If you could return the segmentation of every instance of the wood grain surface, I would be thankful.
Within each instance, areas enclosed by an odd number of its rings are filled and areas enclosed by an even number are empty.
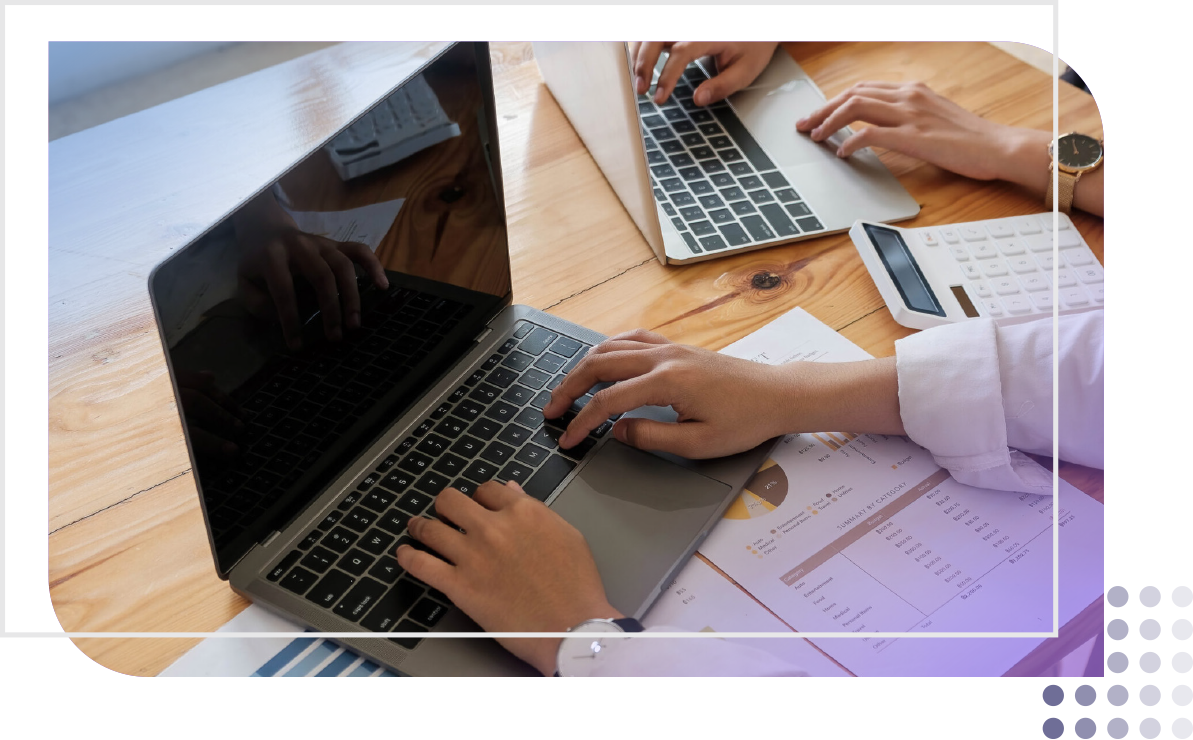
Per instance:
[[[209,227],[390,90],[410,70],[436,51],[436,45],[343,44],[63,139],[50,146],[49,591],[63,628],[70,631],[206,631],[218,628],[248,604],[216,577],[145,286],[153,265]],[[848,237],[842,234],[682,267],[661,267],[540,79],[528,43],[505,43],[492,46],[515,302],[537,307],[610,335],[643,325],[682,342],[720,349],[798,305],[875,356],[891,355],[897,339],[912,332],[894,324]],[[829,97],[864,79],[922,80],[965,107],[999,122],[1051,129],[1051,77],[984,43],[800,43],[786,47]],[[923,208],[908,227],[1041,212],[1041,201],[1011,185],[970,181],[902,155],[880,151],[881,157]],[[131,675],[155,675],[195,643],[194,639],[78,639],[78,647],[102,665]],[[1014,673],[1039,672],[1100,629],[1100,602],[1014,668]],[[1093,98],[1061,82],[1060,128],[1101,135],[1101,124]],[[1102,472],[1061,464],[1061,475],[1101,501]],[[1103,238],[1102,220],[1079,214],[1073,220],[1100,260]],[[759,290],[752,278],[762,272],[779,276],[776,287]]]

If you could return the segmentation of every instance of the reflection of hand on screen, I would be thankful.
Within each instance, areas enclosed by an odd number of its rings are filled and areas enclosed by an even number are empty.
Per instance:
[[[388,288],[388,281],[381,263],[367,245],[355,242],[341,242],[300,231],[270,192],[265,192],[235,217],[236,231],[241,253],[238,275],[239,290],[247,310],[262,318],[278,318],[287,345],[293,349],[301,347],[301,329],[294,280],[295,274],[303,277],[314,289],[322,316],[325,336],[335,342],[343,337],[343,327],[354,329],[359,327],[361,305],[354,264],[361,266],[380,289]]]
[[[235,402],[215,386],[215,376],[210,372],[177,371],[176,378],[190,438],[196,454],[202,457],[232,459],[241,451],[236,442],[244,428],[241,410]]]

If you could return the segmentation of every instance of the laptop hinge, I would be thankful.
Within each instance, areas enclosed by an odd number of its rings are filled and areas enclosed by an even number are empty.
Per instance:
[[[493,330],[492,327],[486,326],[477,336],[474,340],[474,343],[479,343],[485,339]]]
[[[262,541],[258,544],[262,547],[267,547],[281,534],[280,530],[275,530],[270,534]]]

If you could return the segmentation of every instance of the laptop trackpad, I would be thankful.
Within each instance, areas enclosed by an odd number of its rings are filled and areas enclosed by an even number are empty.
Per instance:
[[[551,508],[577,527],[587,538],[612,605],[624,614],[634,615],[656,597],[658,587],[732,489],[727,485],[611,439],[553,503]]]

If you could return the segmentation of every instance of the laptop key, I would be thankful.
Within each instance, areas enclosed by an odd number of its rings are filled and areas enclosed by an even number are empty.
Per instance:
[[[687,221],[695,221],[704,219],[705,217],[703,210],[696,206],[692,206],[679,209],[681,214]]]
[[[737,162],[743,159],[743,155],[736,149],[724,149],[718,151],[718,155],[721,159],[723,161],[727,163]]]
[[[379,598],[373,608],[361,623],[363,627],[376,632],[383,632],[390,631],[406,612],[414,604],[422,597],[425,592],[423,588],[407,578],[402,578],[392,588]]]
[[[468,421],[473,421],[478,418],[483,411],[485,407],[471,400],[466,400],[458,404],[452,414]]]
[[[542,409],[550,402],[551,394],[549,391],[541,391],[531,402],[531,406],[537,409]]]
[[[433,466],[433,470],[453,478],[460,474],[464,469],[467,463],[464,459],[450,453],[447,453],[438,459]]]
[[[657,150],[652,150],[647,153],[648,157],[648,163],[652,165],[657,164],[668,162],[666,156],[661,152]]]
[[[368,575],[381,581],[387,584],[393,584],[401,574],[403,570],[394,558],[388,555],[382,555],[368,572]]]
[[[502,367],[491,372],[486,379],[487,383],[502,389],[506,388],[516,380],[517,376],[517,372],[506,367]]]
[[[505,481],[512,481],[524,485],[533,472],[532,468],[526,466],[516,462],[509,462],[497,477]]]
[[[581,460],[585,456],[595,447],[597,440],[591,437],[587,437],[570,449],[561,451],[566,455],[577,460]]]
[[[774,193],[778,200],[783,203],[790,203],[798,199],[798,194],[793,190],[789,188],[779,190]]]
[[[396,494],[381,488],[379,488],[367,494],[362,501],[362,505],[378,513],[385,511],[393,502],[397,498]]]
[[[739,178],[739,183],[741,187],[747,190],[752,190],[764,187],[761,179],[756,176],[751,175],[749,176]]]
[[[825,227],[813,216],[803,218],[799,218],[796,222],[804,232],[821,230]]]
[[[726,242],[719,235],[711,235],[713,236],[704,237],[699,240],[703,248],[707,251],[714,251],[727,248]]]
[[[677,212],[673,206],[669,203],[664,202],[660,205],[665,214],[669,216],[675,216]]]
[[[663,117],[656,114],[643,116],[641,119],[642,124],[649,128],[657,128],[666,125],[666,122]],[[653,113],[653,108],[650,108],[651,112]]]
[[[556,373],[565,364],[566,360],[562,357],[553,353],[548,352],[539,357],[534,364],[535,367],[545,372]],[[523,404],[529,400],[530,394],[528,394],[526,398],[515,401],[516,403]]]
[[[722,172],[726,169],[724,164],[720,161],[715,159],[705,160],[700,162],[701,167],[703,167],[706,172],[711,174],[714,173]]]
[[[798,234],[799,230],[794,223],[790,220],[782,207],[773,203],[760,206],[760,210],[775,231],[780,236],[792,236]]]
[[[500,441],[510,445],[516,448],[529,439],[531,435],[530,431],[515,424],[508,424],[497,438]]]
[[[709,138],[709,142],[712,147],[716,149],[725,149],[733,146],[733,143],[727,136],[722,135],[718,136],[712,136]]]
[[[734,185],[735,183],[734,179],[727,173],[721,172],[710,176],[710,179],[714,186],[718,188],[726,188]]]
[[[534,389],[541,389],[552,376],[535,369],[530,369],[523,374],[519,380],[520,383]]]
[[[523,341],[520,349],[526,353],[536,356],[540,354],[557,340],[559,334],[540,327],[535,329],[533,333]]]
[[[490,419],[479,419],[469,430],[469,434],[474,436],[482,440],[491,440],[500,429],[502,424]]]
[[[762,171],[775,169],[775,165],[766,154],[731,109],[727,107],[718,107],[711,110],[718,121],[756,169]]]
[[[415,484],[415,488],[432,496],[437,496],[450,482],[450,478],[445,477],[436,472],[428,472]]]
[[[673,166],[677,168],[689,167],[695,164],[695,162],[691,156],[685,153],[679,154],[671,155],[669,159]]]
[[[363,537],[358,546],[373,555],[381,555],[385,553],[396,538],[377,529],[372,529]]]
[[[714,227],[707,221],[700,221],[691,224],[691,230],[698,236],[706,236],[715,233]]]
[[[656,141],[663,142],[676,139],[676,134],[669,128],[658,128],[651,130],[651,134]]]
[[[335,607],[333,611],[338,615],[351,621],[356,622],[370,610],[385,591],[384,585],[367,578],[362,578]]]
[[[703,206],[708,209],[719,208],[724,207],[724,202],[716,195],[708,195],[706,196],[702,196],[698,199]]]
[[[730,172],[737,177],[741,177],[751,175],[753,171],[748,163],[737,161],[739,162],[731,162],[728,166]]]
[[[803,202],[797,202],[795,203],[791,203],[785,206],[786,209],[791,216],[795,218],[811,215],[811,209]]]
[[[671,219],[673,225],[677,231],[683,231],[687,228],[685,224],[682,219],[676,217]]]
[[[653,193],[655,198],[660,201],[664,201],[666,197],[664,191],[657,187],[653,188]]]
[[[668,154],[674,154],[684,152],[685,149],[682,143],[673,139],[674,140],[664,141],[659,145],[662,151]]]
[[[755,241],[766,241],[776,238],[774,233],[769,226],[760,216],[754,215],[740,217],[741,222],[745,227]]]
[[[503,464],[513,455],[514,449],[500,442],[493,441],[489,444],[481,454],[483,458],[497,464]]]
[[[403,495],[397,502],[397,507],[401,509],[412,516],[420,514],[424,511],[432,499],[429,495],[420,491],[412,490]]]
[[[733,223],[735,220],[732,213],[727,209],[719,209],[721,210],[710,211],[709,216],[713,223],[718,225],[722,224]]]
[[[669,178],[677,176],[675,170],[668,164],[663,164],[655,165],[650,168],[656,177],[661,178]]]
[[[674,122],[675,121],[686,120],[686,116],[680,108],[670,107],[663,110],[663,114],[667,120]],[[669,103],[665,103],[664,105],[669,105]]]
[[[530,495],[544,502],[575,467],[575,463],[557,454],[552,454],[522,487]]]
[[[415,620],[429,627],[434,627],[447,612],[448,608],[428,598],[423,598],[410,610],[410,617]]]
[[[478,483],[483,483],[493,478],[497,472],[497,467],[488,462],[481,460],[475,460],[464,473],[466,477]]]
[[[756,212],[755,206],[749,200],[742,200],[731,204],[732,209],[738,216]]]
[[[337,510],[328,513],[316,526],[318,529],[327,530],[339,522],[343,514],[341,511]]]
[[[306,598],[315,603],[326,608],[331,608],[357,579],[337,570],[331,570],[311,589]]]
[[[414,482],[416,476],[408,472],[400,470],[394,470],[381,481],[380,485],[385,488],[396,493],[400,494]]]
[[[563,435],[563,430],[557,426],[553,426],[552,424],[558,424],[558,420],[552,420],[551,424],[546,425],[538,432],[532,440],[533,443],[550,451],[558,450],[558,439]]]
[[[448,417],[438,424],[435,428],[435,432],[451,439],[455,439],[464,431],[465,425],[461,420],[452,417]]]
[[[498,398],[500,394],[500,389],[490,385],[483,383],[474,388],[470,394],[470,398],[486,405]]]
[[[691,182],[689,186],[692,191],[699,196],[715,193],[715,190],[709,182],[705,180]]]
[[[527,444],[515,455],[515,460],[531,466],[536,466],[545,460],[549,454],[547,450],[535,444]]]
[[[426,632],[430,630],[422,626],[411,620],[407,619],[399,623],[393,632]],[[421,638],[403,637],[401,638],[390,638],[390,640],[404,648],[411,650],[415,649],[421,642]]]
[[[343,523],[349,528],[359,533],[371,526],[376,519],[376,513],[368,510],[362,507],[358,507],[348,514]]]
[[[452,451],[465,458],[471,458],[478,454],[483,447],[483,442],[471,436],[466,435],[451,446]]]
[[[315,581],[317,576],[309,571],[301,567],[295,567],[281,582],[281,586],[297,594],[303,594]]]
[[[689,181],[701,178],[703,177],[703,173],[699,167],[690,167],[682,168],[679,172],[680,176],[685,180]]]
[[[544,418],[539,408],[529,407],[523,409],[514,420],[514,422],[531,430],[535,430],[543,423]]]
[[[772,202],[775,200],[773,195],[768,190],[759,190],[748,193],[749,198],[756,204],[760,204]]]
[[[431,462],[430,458],[416,452],[412,452],[406,456],[398,466],[400,469],[417,474],[420,474],[428,468]]]
[[[324,573],[335,561],[337,557],[336,553],[322,547],[315,547],[301,561],[302,565],[317,573]]]
[[[417,450],[429,456],[434,457],[442,453],[449,446],[449,441],[434,434],[429,434],[417,446]]]
[[[433,422],[429,419],[422,422],[423,423],[413,431],[414,436],[418,437],[421,436],[433,428]]]
[[[699,131],[707,136],[714,136],[719,134],[723,134],[723,131],[719,125],[713,122],[700,124]]]
[[[395,535],[400,535],[405,529],[409,520],[410,516],[397,510],[391,510],[383,515],[377,523],[379,527]]]
[[[685,231],[681,233],[681,235],[692,252],[699,254],[703,251],[699,246],[694,236]]]
[[[686,206],[694,204],[695,200],[692,194],[687,191],[681,191],[672,194],[671,197],[672,202],[677,206]]]
[[[730,246],[739,246],[747,244],[751,241],[750,237],[740,225],[736,223],[730,223],[719,227],[722,234]]]
[[[293,550],[284,557],[280,563],[267,574],[267,579],[271,581],[278,581],[287,570],[297,562],[302,553],[298,550]]]
[[[775,171],[776,172],[767,172],[762,175],[763,180],[773,189],[789,188],[789,183],[779,172]]]
[[[307,550],[316,544],[323,535],[323,532],[316,530],[309,533],[298,545],[299,549],[303,550]],[[340,507],[344,507],[342,503]]]
[[[367,568],[372,565],[375,559],[371,556],[358,549],[354,548],[341,557],[336,566],[355,576],[362,575]]]

